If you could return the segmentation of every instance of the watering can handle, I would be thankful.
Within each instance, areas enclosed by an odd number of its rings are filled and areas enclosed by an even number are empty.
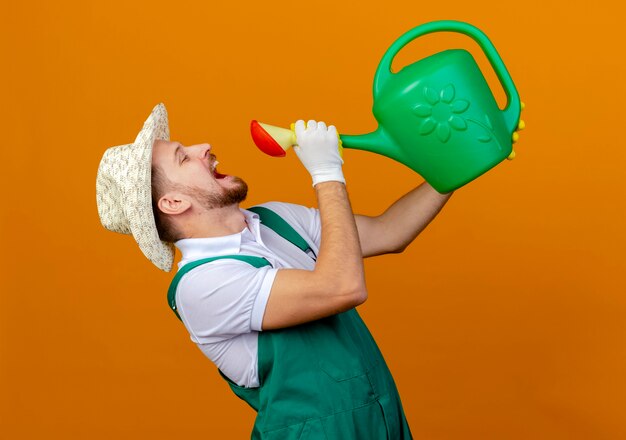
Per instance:
[[[391,63],[399,51],[410,42],[419,37],[434,32],[457,32],[467,35],[477,42],[486,55],[498,78],[507,96],[507,104],[503,111],[507,127],[512,131],[516,129],[521,111],[519,94],[500,56],[491,42],[484,33],[477,28],[465,22],[446,20],[427,23],[416,27],[410,30],[397,39],[386,52],[381,60],[376,72],[373,89],[375,99],[393,73],[391,71]]]

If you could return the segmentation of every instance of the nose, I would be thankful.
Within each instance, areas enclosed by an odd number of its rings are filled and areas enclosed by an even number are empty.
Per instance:
[[[209,156],[209,153],[211,149],[211,145],[207,143],[203,143],[205,144],[199,144],[195,145],[192,147],[196,152],[200,158],[205,158]]]

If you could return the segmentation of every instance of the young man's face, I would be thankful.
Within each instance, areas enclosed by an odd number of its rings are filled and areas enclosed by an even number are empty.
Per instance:
[[[239,203],[244,200],[247,194],[247,184],[239,177],[221,174],[216,171],[216,157],[211,152],[211,144],[199,144],[186,147],[175,141],[156,140],[153,147],[152,158],[152,165],[160,167],[169,181],[173,183],[174,188],[190,197],[206,209],[220,208],[226,206]]]

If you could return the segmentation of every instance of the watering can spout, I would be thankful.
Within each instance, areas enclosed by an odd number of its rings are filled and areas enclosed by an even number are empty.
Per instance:
[[[344,148],[357,149],[366,151],[386,156],[395,160],[402,162],[403,156],[400,149],[380,126],[378,129],[370,133],[359,135],[340,135],[341,140]]]

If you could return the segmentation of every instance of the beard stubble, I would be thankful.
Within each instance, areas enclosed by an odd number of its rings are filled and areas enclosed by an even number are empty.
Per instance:
[[[227,188],[221,187],[222,191],[220,193],[210,192],[204,188],[196,187],[188,187],[187,190],[191,196],[192,196],[207,210],[226,207],[234,204],[238,204],[246,200],[248,189],[247,183],[242,179],[236,176],[230,176],[233,185]]]

